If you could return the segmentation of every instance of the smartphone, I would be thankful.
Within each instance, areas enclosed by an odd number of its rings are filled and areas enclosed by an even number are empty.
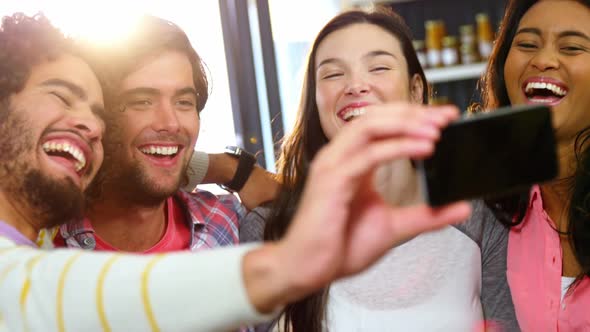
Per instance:
[[[528,188],[533,184],[547,181],[556,177],[558,170],[555,139],[550,108],[544,104],[501,108],[490,112],[476,114],[463,118],[451,124],[442,131],[440,140],[436,144],[434,154],[427,159],[417,162],[425,200],[430,205],[437,206],[460,200],[478,198],[490,197]]]

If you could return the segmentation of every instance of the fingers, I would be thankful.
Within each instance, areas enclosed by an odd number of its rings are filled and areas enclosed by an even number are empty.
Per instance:
[[[391,221],[391,227],[392,235],[396,242],[395,244],[417,235],[423,232],[437,229],[443,226],[461,222],[466,220],[471,213],[471,206],[466,202],[457,202],[443,207],[433,208],[426,205],[413,206],[402,208],[392,208],[391,212],[392,216]]]
[[[422,158],[431,154],[434,148],[434,144],[440,134],[440,129],[458,116],[457,108],[451,107],[435,108],[405,104],[401,105],[384,105],[369,110],[366,115],[345,127],[341,131],[326,147],[319,152],[312,164],[311,175],[316,173],[320,176],[330,175],[338,176],[342,179],[353,179],[372,169],[384,162],[396,159],[413,158]]]
[[[382,105],[372,108],[362,117],[342,129],[330,143],[330,148],[320,154],[328,155],[324,158],[331,160],[336,164],[342,163],[350,156],[365,148],[371,141],[386,139],[394,139],[400,137],[409,137],[434,141],[438,139],[440,133],[440,129],[459,116],[455,107],[444,107],[436,108],[406,104],[396,104],[394,105]]]
[[[361,150],[349,155],[346,161],[331,170],[332,174],[340,177],[343,179],[353,179],[368,172],[381,164],[392,160],[409,158],[420,159],[431,154],[434,149],[434,143],[430,140],[410,138],[400,138],[395,140],[387,140],[370,143]],[[327,170],[318,170],[318,172],[327,172]]]
[[[435,112],[434,118],[437,124],[442,127],[446,126],[449,123],[456,120],[460,117],[459,109],[457,107],[450,105],[438,107],[431,107],[433,106],[426,107],[426,112]]]

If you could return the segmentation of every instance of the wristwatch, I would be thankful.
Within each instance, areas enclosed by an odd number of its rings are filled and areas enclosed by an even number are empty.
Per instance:
[[[228,182],[224,184],[220,185],[223,189],[232,192],[237,192],[241,190],[247,181],[256,163],[256,159],[254,155],[239,147],[235,146],[226,146],[224,153],[238,159],[238,166],[236,171],[232,179]]]

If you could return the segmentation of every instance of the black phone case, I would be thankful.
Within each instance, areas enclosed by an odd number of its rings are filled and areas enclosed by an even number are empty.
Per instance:
[[[433,156],[418,163],[425,199],[432,207],[460,200],[495,196],[528,188],[532,185],[552,179],[557,175],[558,169],[554,131],[552,125],[550,107],[543,105],[530,105],[524,106],[503,108],[488,112],[473,115],[453,123],[443,130]]]

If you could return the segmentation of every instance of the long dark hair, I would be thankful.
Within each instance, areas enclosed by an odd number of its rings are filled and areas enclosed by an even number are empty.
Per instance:
[[[580,132],[575,139],[574,152],[577,164],[575,172],[570,178],[559,180],[569,185],[569,209],[568,213],[569,223],[565,233],[559,232],[568,236],[573,248],[575,258],[582,268],[582,273],[577,277],[578,282],[583,276],[590,276],[590,150],[587,143],[590,133],[590,126]],[[490,59],[487,72],[481,82],[482,107],[475,111],[489,110],[510,104],[504,77],[504,68],[509,51],[521,19],[525,14],[538,0],[511,0],[507,6]],[[520,224],[524,218],[528,207],[529,197],[529,191],[498,198],[486,200],[487,204],[501,222],[509,226]],[[590,0],[580,0],[579,2],[590,8]]]
[[[301,197],[304,185],[308,175],[309,166],[316,154],[328,141],[321,127],[315,95],[316,86],[315,77],[315,56],[319,45],[330,34],[353,24],[366,23],[378,26],[386,30],[399,40],[403,53],[408,65],[409,83],[412,77],[416,74],[420,76],[424,85],[423,94],[423,103],[427,104],[429,93],[426,83],[426,77],[412,45],[410,30],[400,16],[385,8],[378,8],[373,11],[353,11],[345,12],[335,17],[320,31],[313,44],[309,54],[300,104],[295,125],[291,134],[284,139],[281,155],[277,163],[283,186],[274,204],[273,214],[266,225],[264,239],[269,240],[276,240],[281,238],[285,233],[293,216]],[[320,332],[324,321],[327,295],[327,288],[311,296],[287,306],[284,311],[284,325],[285,331],[299,331]]]

